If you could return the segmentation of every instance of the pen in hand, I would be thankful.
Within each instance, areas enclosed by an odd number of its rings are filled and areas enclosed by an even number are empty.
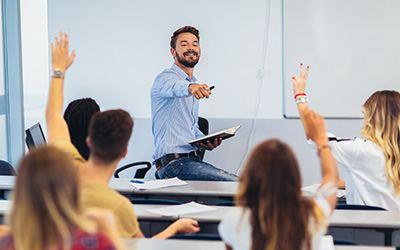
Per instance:
[[[215,86],[211,86],[210,88],[209,86],[209,90],[211,90],[215,88]]]

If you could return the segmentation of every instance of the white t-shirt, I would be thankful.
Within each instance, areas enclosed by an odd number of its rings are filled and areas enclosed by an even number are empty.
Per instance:
[[[252,230],[250,222],[250,215],[251,211],[248,209],[240,207],[236,207],[229,211],[219,225],[218,230],[221,237],[224,242],[229,245],[235,250],[250,250],[251,246]],[[331,214],[331,207],[325,197],[329,196],[332,192],[336,192],[336,189],[331,188],[332,184],[327,184],[318,191],[314,200],[316,204],[322,211],[325,216],[326,220],[324,224],[326,224]],[[318,249],[319,241],[321,237],[325,234],[326,227],[319,227],[313,217],[309,220],[309,231],[312,236],[312,249]]]
[[[339,167],[343,168],[346,172],[345,180],[346,184],[346,200],[348,204],[354,204],[376,206],[392,211],[400,210],[400,196],[395,196],[392,183],[388,179],[384,167],[386,160],[382,150],[375,144],[368,140],[357,138],[350,140],[344,140],[337,138],[329,132],[327,135],[330,139],[329,144],[332,149],[332,153]],[[310,144],[314,144],[311,140]]]

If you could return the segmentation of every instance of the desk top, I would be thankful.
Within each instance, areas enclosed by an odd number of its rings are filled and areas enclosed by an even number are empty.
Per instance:
[[[186,195],[209,196],[226,196],[233,197],[236,193],[239,186],[238,182],[232,182],[210,181],[185,181],[189,185],[171,187],[161,188],[162,189],[142,190],[136,189],[130,185],[130,178],[112,178],[109,183],[110,188],[111,188],[118,192],[125,192],[137,194],[152,194],[175,195]]]
[[[225,245],[222,241],[188,240],[179,240],[171,239],[167,240],[153,239],[124,239],[124,243],[127,249],[128,250],[157,250],[161,249],[166,250],[185,249],[198,250],[210,249],[217,250],[226,250]],[[395,250],[395,247],[382,247],[360,246],[335,246],[336,250],[391,250]]]
[[[329,221],[329,227],[349,227],[353,228],[357,227],[366,228],[400,228],[400,211],[379,211],[357,210],[335,210]],[[141,205],[138,204],[134,206],[135,212],[139,219],[146,220],[175,220],[179,217],[187,217],[195,219],[201,222],[219,222],[229,210],[236,209],[235,207],[213,206],[217,210],[172,217],[163,217],[146,211],[146,209],[160,207],[170,205]]]
[[[375,228],[400,228],[400,211],[378,211],[356,210],[335,210],[330,220],[329,225],[335,227],[335,226],[342,227],[352,227]]]
[[[199,221],[200,222],[210,222],[219,223],[228,211],[235,208],[234,207],[216,206],[210,206],[216,208],[216,210],[196,213],[187,214],[176,216],[168,216],[168,217],[155,214],[146,211],[147,209],[156,208],[167,206],[171,205],[151,205],[135,204],[134,207],[135,213],[139,220],[152,220],[173,221],[179,218],[191,218]]]

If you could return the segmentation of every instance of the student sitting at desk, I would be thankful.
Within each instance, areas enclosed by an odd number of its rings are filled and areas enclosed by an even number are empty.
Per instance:
[[[339,167],[342,167],[346,172],[345,178],[346,188],[346,199],[348,204],[356,204],[382,207],[388,210],[400,210],[400,94],[395,91],[386,91],[377,91],[368,98],[362,107],[364,116],[364,124],[361,135],[366,139],[357,138],[344,140],[329,135],[329,145],[336,160]],[[301,66],[301,72],[300,76],[295,76],[292,81],[300,115],[308,109],[307,99],[304,94],[309,67],[304,73],[303,66]]]
[[[54,46],[52,43],[52,62],[54,73],[51,80],[48,102],[46,112],[46,118],[49,143],[59,148],[68,153],[73,160],[78,169],[79,175],[82,181],[81,196],[81,204],[83,208],[95,207],[99,207],[111,209],[117,217],[117,226],[122,237],[144,237],[139,227],[137,219],[132,205],[128,199],[107,186],[112,176],[119,161],[126,156],[128,143],[133,129],[133,120],[127,111],[120,110],[112,110],[96,113],[92,118],[89,127],[89,134],[86,140],[90,150],[88,161],[84,160],[77,150],[70,141],[70,136],[67,125],[62,115],[64,74],[74,60],[75,52],[69,55],[68,48],[68,36],[60,31],[60,42],[57,37]],[[154,237],[163,238],[167,238],[177,233],[196,233],[199,229],[197,221],[190,219],[180,219],[171,225],[162,232]]]
[[[317,249],[320,237],[324,235],[328,218],[336,205],[336,194],[337,170],[335,162],[328,144],[328,140],[325,134],[325,127],[322,117],[311,111],[302,113],[301,117],[309,137],[316,141],[319,147],[319,153],[323,178],[315,199],[303,198],[301,191],[301,177],[297,161],[293,152],[288,145],[276,139],[267,140],[256,147],[252,152],[241,176],[239,191],[235,199],[239,208],[234,210],[224,218],[219,226],[219,232],[228,249],[253,250],[263,249],[274,250]]]
[[[125,249],[119,237],[119,233],[115,225],[115,218],[111,211],[103,209],[87,211],[86,217],[80,213],[78,177],[71,160],[65,153],[54,147],[48,146],[43,146],[36,149],[21,160],[16,181],[14,198],[10,218],[10,232],[0,237],[0,250],[32,250],[55,249],[86,250],[98,250]]]

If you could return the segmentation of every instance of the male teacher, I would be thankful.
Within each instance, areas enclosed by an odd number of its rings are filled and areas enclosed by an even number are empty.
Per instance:
[[[194,67],[198,62],[201,54],[199,40],[199,32],[196,28],[189,26],[185,26],[174,32],[170,44],[170,51],[174,59],[174,63],[171,68],[166,69],[156,76],[151,92],[152,118],[152,131],[154,136],[155,152],[153,156],[157,170],[156,174],[163,179],[177,177],[184,180],[234,181],[237,181],[237,176],[221,169],[219,169],[208,163],[201,161],[199,155],[197,154],[198,148],[189,144],[189,141],[205,136],[199,129],[198,122],[199,99],[209,98],[212,92],[208,85],[199,83],[195,76],[193,75]],[[221,139],[216,139],[215,141],[202,144],[202,147],[210,151],[217,147],[221,144]]]

